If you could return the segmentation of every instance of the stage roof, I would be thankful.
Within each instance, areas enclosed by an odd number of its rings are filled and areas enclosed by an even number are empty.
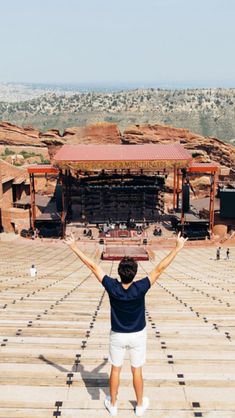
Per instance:
[[[34,164],[27,167],[27,170],[29,174],[58,174],[59,172],[57,168],[49,164]]]
[[[220,166],[219,164],[215,162],[202,163],[198,163],[194,162],[196,163],[190,163],[187,169],[188,172],[193,172],[193,173],[197,172],[204,173],[215,173],[220,171]]]
[[[173,168],[174,165],[179,168],[187,167],[189,163],[192,159],[191,155],[182,145],[178,144],[165,145],[161,144],[129,145],[118,145],[63,145],[59,151],[55,154],[54,159],[55,165],[61,168],[68,168],[86,170],[117,169],[135,169],[157,170],[167,168]]]

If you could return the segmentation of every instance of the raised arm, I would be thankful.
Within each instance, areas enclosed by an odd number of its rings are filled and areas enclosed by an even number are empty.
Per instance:
[[[183,238],[180,233],[179,233],[177,237],[176,244],[175,248],[153,269],[149,276],[150,281],[152,286],[154,284],[156,280],[160,277],[161,273],[165,270],[174,259],[177,254],[183,247],[187,239]]]
[[[104,271],[103,271],[99,265],[98,265],[92,260],[88,257],[77,247],[75,239],[72,233],[69,238],[66,238],[63,242],[68,245],[71,249],[79,258],[93,273],[100,282],[102,282],[102,280],[105,275]]]

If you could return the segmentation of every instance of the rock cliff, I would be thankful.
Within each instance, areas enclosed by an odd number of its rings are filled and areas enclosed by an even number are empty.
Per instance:
[[[133,125],[124,130],[122,142],[126,144],[160,143],[166,144],[171,142],[178,142],[184,145],[185,148],[191,151],[195,161],[202,162],[216,161],[222,165],[235,169],[235,147],[225,143],[217,138],[207,137],[192,133],[187,129],[176,128],[164,125]]]
[[[44,146],[42,145],[51,143],[58,144],[68,143],[73,144],[85,144],[92,143],[96,144],[103,143],[121,143],[121,133],[117,125],[112,123],[102,122],[81,127],[72,127],[65,129],[62,135],[60,133],[58,129],[51,129],[43,133],[32,127],[20,127],[7,122],[0,122],[0,144],[7,145]]]
[[[28,146],[26,145],[33,146],[42,146],[42,143],[39,137],[40,135],[40,131],[31,127],[21,127],[11,124],[7,122],[1,122],[0,125],[0,144],[9,145],[21,145]]]
[[[0,145],[34,147],[48,147],[51,159],[59,147],[66,143],[71,144],[88,144],[92,143],[97,144],[121,143],[130,144],[159,143],[166,143],[179,142],[191,151],[194,161],[203,162],[215,161],[225,166],[235,168],[235,146],[227,144],[216,138],[210,137],[205,137],[191,132],[187,129],[182,129],[164,125],[154,124],[134,125],[126,128],[122,135],[117,125],[112,123],[101,122],[99,123],[82,127],[75,127],[67,128],[62,134],[56,129],[51,129],[44,133],[36,129],[29,127],[19,127],[6,122],[0,122]]]
[[[96,144],[110,144],[108,143],[116,144],[120,144],[121,140],[121,133],[117,125],[112,123],[101,122],[95,124],[82,127],[67,128],[64,132],[63,137],[67,143],[72,144],[80,144],[78,143],[87,144],[91,143]]]
[[[47,146],[51,161],[54,155],[63,144],[69,144],[73,145],[78,144],[107,144],[111,143],[120,144],[121,142],[121,134],[116,124],[101,122],[93,125],[89,125],[82,127],[75,127],[67,128],[64,132],[62,136],[60,136],[58,131],[54,130],[51,130],[40,136],[42,140]]]

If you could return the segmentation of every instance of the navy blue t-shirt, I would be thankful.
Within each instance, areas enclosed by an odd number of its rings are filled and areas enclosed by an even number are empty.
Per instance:
[[[124,289],[121,283],[117,279],[113,279],[106,275],[105,275],[102,281],[102,284],[108,293],[110,301],[111,311],[111,327],[112,331],[124,333],[138,332],[144,329],[146,325],[145,316],[145,295],[151,286],[149,278],[146,277],[138,281],[133,282],[128,289]]]

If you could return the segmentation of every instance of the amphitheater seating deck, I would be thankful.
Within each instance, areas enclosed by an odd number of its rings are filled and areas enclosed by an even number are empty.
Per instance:
[[[102,405],[108,390],[109,365],[107,360],[109,325],[109,301],[104,289],[68,248],[61,243],[45,243],[23,240],[13,242],[0,242],[0,388],[0,418],[46,418],[55,416],[65,418],[92,418],[109,416]],[[150,397],[150,409],[145,413],[146,418],[188,418],[199,416],[210,418],[231,418],[235,416],[235,400],[234,396],[235,382],[235,279],[234,275],[235,261],[235,247],[231,247],[231,260],[224,260],[225,247],[220,261],[215,261],[215,247],[190,247],[183,250],[146,297],[146,307],[148,338],[148,351],[147,362],[144,368],[145,394]],[[119,418],[133,417],[134,395],[129,364],[127,358],[123,366],[119,396]],[[153,267],[153,261],[139,261],[138,278],[145,276]],[[117,278],[117,262],[102,261],[103,270]],[[88,256],[96,255],[96,248],[94,242],[79,243]],[[38,277],[30,277],[28,273],[32,263],[38,268]],[[169,249],[156,250],[156,262],[166,255]]]

